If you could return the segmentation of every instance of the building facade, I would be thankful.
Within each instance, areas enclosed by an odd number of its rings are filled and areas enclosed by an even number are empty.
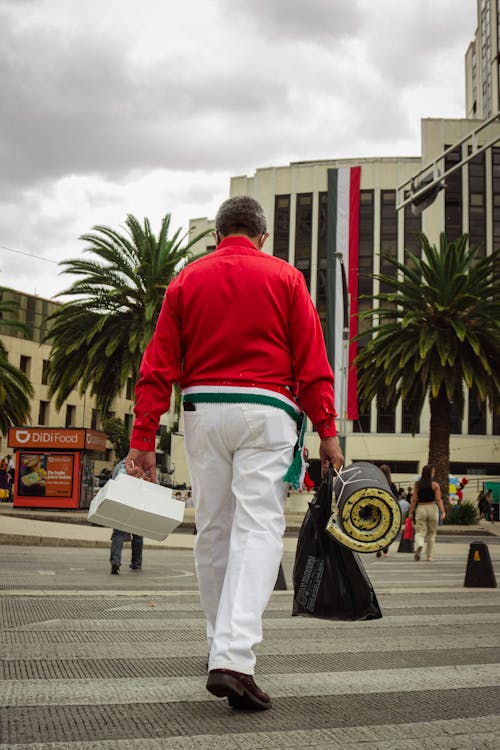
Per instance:
[[[0,300],[12,300],[18,303],[18,314],[3,314],[7,317],[17,319],[26,324],[30,330],[29,337],[23,333],[2,325],[0,312],[0,339],[6,348],[9,362],[24,372],[33,386],[34,394],[31,400],[31,426],[90,428],[97,430],[102,429],[102,419],[96,408],[94,397],[88,392],[82,395],[74,389],[60,409],[56,410],[55,401],[48,396],[48,372],[51,344],[43,342],[47,331],[47,317],[58,308],[58,302],[8,289],[0,292]],[[109,416],[118,417],[124,422],[126,428],[130,430],[133,421],[134,385],[130,377],[120,397],[115,399]],[[96,474],[104,468],[111,468],[120,457],[116,457],[111,444],[108,440],[106,452],[95,463]],[[163,416],[158,437],[170,428],[175,418],[173,410]],[[0,456],[13,452],[7,445],[7,437],[0,434]],[[164,463],[163,455],[159,450],[158,459],[159,466]]]
[[[381,253],[392,255],[404,264],[407,251],[419,253],[417,235],[423,231],[434,244],[443,230],[451,241],[467,231],[472,242],[480,244],[484,254],[500,246],[500,126],[493,124],[483,138],[499,137],[499,145],[484,150],[452,173],[434,203],[417,217],[409,205],[397,211],[397,189],[425,166],[441,159],[443,170],[461,162],[471,154],[468,136],[477,125],[477,120],[452,120],[428,119],[421,122],[422,157],[412,158],[339,159],[293,163],[289,165],[257,169],[253,175],[232,177],[229,195],[251,195],[262,204],[268,218],[270,236],[264,250],[285,259],[302,271],[323,324],[326,318],[328,175],[330,170],[356,166],[361,168],[359,215],[359,295],[371,295],[378,292],[378,283],[370,274],[395,272],[381,257]],[[400,401],[394,409],[380,406],[375,399],[368,411],[345,423],[346,461],[366,460],[389,464],[400,484],[413,482],[427,461],[430,420],[428,408],[424,409],[416,435],[411,434],[411,414]],[[485,404],[478,404],[475,392],[466,393],[466,405],[463,420],[453,414],[450,450],[451,474],[465,475],[470,479],[469,494],[473,495],[483,477],[500,476],[500,418],[488,411]],[[311,457],[318,456],[319,439],[310,424],[306,443]],[[198,231],[214,227],[208,218],[191,220],[191,227]],[[197,249],[211,250],[210,240],[206,239]],[[180,440],[175,449],[182,449]]]

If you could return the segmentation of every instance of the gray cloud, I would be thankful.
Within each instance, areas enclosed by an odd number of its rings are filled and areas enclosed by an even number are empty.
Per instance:
[[[413,5],[396,0],[221,0],[190,0],[189,5],[126,0],[0,0],[0,243],[51,258],[74,257],[81,250],[77,237],[97,222],[119,227],[128,211],[157,222],[164,211],[173,211],[175,228],[192,216],[212,215],[214,200],[228,193],[229,175],[252,174],[259,167],[305,160],[419,153],[419,116],[459,116],[463,91],[463,56],[474,31],[475,8],[455,0],[421,0]],[[22,256],[4,256],[0,248],[2,274],[18,280],[17,288],[52,287],[57,269],[42,261],[37,265]]]
[[[223,0],[223,5],[229,18],[239,17],[242,21],[251,22],[256,33],[274,41],[287,39],[315,44],[329,42],[342,39],[358,30],[363,18],[358,0],[347,2],[340,0],[271,0]],[[245,27],[242,23],[241,30],[244,34]]]
[[[273,110],[277,113],[287,106],[287,92],[284,86],[268,76],[266,70],[211,69],[183,60],[166,60],[164,65],[138,72],[117,39],[113,45],[105,36],[92,39],[57,38],[40,29],[14,31],[0,50],[0,87],[8,107],[0,129],[0,155],[5,168],[2,172],[12,187],[13,181],[22,184],[45,177],[56,178],[67,173],[97,173],[120,176],[135,168],[202,166],[228,165],[232,161],[231,147],[244,140],[244,133],[227,141],[226,130],[241,131],[241,118],[251,121]],[[223,149],[214,145],[225,140]]]

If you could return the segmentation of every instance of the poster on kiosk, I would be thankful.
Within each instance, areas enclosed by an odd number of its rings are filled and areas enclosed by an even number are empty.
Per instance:
[[[93,495],[94,459],[106,450],[106,435],[98,431],[81,428],[63,428],[22,427],[8,429],[8,446],[15,449],[14,507],[31,507],[79,509],[89,507]]]

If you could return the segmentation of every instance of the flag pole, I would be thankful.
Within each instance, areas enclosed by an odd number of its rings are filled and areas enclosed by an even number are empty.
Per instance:
[[[340,400],[341,408],[341,412],[339,421],[340,431],[339,441],[342,452],[346,456],[347,409],[348,366],[349,342],[349,301],[346,271],[343,256],[341,252],[335,252],[335,256],[339,262],[340,266],[342,286],[343,319],[342,334],[341,382],[341,396]]]

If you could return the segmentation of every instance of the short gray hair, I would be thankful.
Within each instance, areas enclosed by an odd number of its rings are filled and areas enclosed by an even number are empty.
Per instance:
[[[224,236],[228,236],[232,234],[244,234],[250,237],[256,237],[265,233],[267,228],[265,215],[262,206],[254,199],[248,196],[236,196],[223,202],[218,211],[215,220],[215,228]]]

